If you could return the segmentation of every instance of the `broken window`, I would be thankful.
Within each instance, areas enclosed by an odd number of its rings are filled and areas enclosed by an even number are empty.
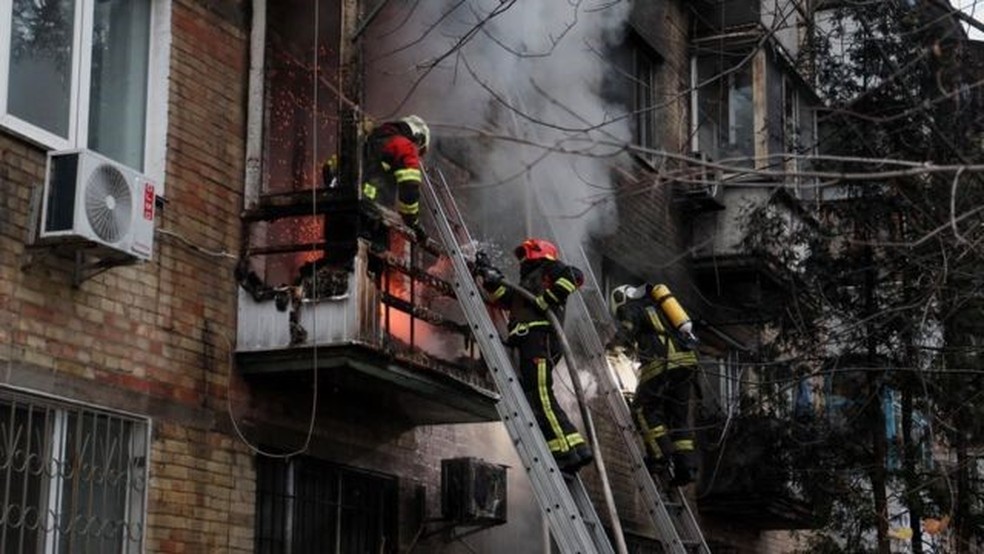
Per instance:
[[[266,48],[264,62],[264,75],[262,189],[264,196],[294,196],[300,204],[311,198],[304,193],[330,185],[330,172],[324,168],[337,160],[339,128],[339,85],[341,10],[340,3],[328,0],[286,0],[267,3]],[[265,281],[270,285],[291,284],[297,280],[302,266],[322,257],[326,215],[299,215],[295,217],[273,220],[254,230],[254,243],[270,252],[259,265]]]
[[[752,86],[752,65],[743,56],[735,54],[723,54],[719,56],[698,58],[696,62],[697,94],[696,126],[698,150],[713,159],[744,167],[752,167],[754,154],[754,110]]]

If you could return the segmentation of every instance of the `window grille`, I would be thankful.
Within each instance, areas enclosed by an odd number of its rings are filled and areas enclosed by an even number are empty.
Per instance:
[[[352,469],[306,457],[295,457],[287,460],[258,457],[257,465],[256,553],[261,554],[327,554],[376,553],[395,554],[398,550],[397,521],[397,482],[395,478]]]
[[[149,423],[144,420],[84,406],[70,404],[0,388],[0,548],[1,552],[124,554],[141,552],[145,520]]]

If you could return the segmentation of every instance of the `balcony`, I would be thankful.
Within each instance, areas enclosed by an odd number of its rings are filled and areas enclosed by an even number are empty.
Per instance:
[[[808,252],[800,234],[812,221],[796,197],[776,183],[746,183],[722,185],[717,197],[723,209],[693,216],[692,264],[698,285],[706,295],[731,304],[737,303],[761,311],[770,306],[781,307],[783,297],[791,291],[791,286],[798,275],[798,266]]]
[[[781,438],[788,434],[789,422],[770,416],[740,416],[731,421],[726,441],[718,448],[703,450],[703,469],[697,492],[699,511],[703,517],[716,518],[762,530],[793,529],[806,529],[811,527],[811,504],[797,493],[791,481],[791,470],[782,462],[788,458],[788,444]],[[707,437],[701,444],[715,444],[718,435]],[[720,427],[714,427],[716,432],[720,433]]]
[[[431,240],[418,243],[390,210],[367,211],[356,199],[334,196],[333,191],[321,189],[294,201],[287,195],[269,195],[242,218],[251,226],[251,243],[246,250],[249,267],[240,268],[236,359],[240,373],[254,384],[282,387],[307,387],[313,370],[318,372],[319,383],[352,398],[363,398],[373,403],[373,409],[415,424],[465,423],[499,420],[494,406],[498,396],[452,294],[450,266],[440,258],[438,246]]]
[[[784,0],[766,3],[761,0],[724,0],[720,1],[698,0],[692,7],[695,14],[696,30],[695,39],[699,42],[704,39],[721,39],[726,36],[732,43],[735,39],[759,37],[769,32],[793,59],[797,56],[800,45],[806,40],[809,21],[808,14],[798,1]]]
[[[692,215],[723,210],[722,195],[724,188],[720,183],[720,172],[701,163],[685,164],[681,169],[669,174],[673,187],[674,201]],[[710,161],[707,157],[700,153],[693,153],[693,157],[705,163]]]

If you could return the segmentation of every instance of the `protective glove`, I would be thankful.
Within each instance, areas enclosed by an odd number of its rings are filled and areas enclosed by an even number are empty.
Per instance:
[[[490,266],[477,266],[476,264],[475,273],[477,277],[481,278],[485,286],[492,288],[498,287],[504,280],[504,276],[497,268]]]
[[[476,272],[482,268],[486,268],[493,267],[491,263],[488,254],[485,252],[480,250],[476,252],[473,264],[473,268]]]

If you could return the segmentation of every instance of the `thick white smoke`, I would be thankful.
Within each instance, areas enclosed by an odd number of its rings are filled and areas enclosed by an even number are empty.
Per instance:
[[[439,147],[471,173],[472,180],[459,196],[476,236],[510,246],[524,235],[547,236],[558,242],[567,256],[577,253],[589,235],[610,230],[615,218],[611,200],[610,167],[618,150],[612,143],[631,141],[625,106],[610,105],[602,96],[603,85],[617,71],[610,62],[609,47],[620,42],[630,6],[627,0],[544,2],[451,0],[391,2],[367,32],[367,111],[380,120],[415,112],[430,122]]]

